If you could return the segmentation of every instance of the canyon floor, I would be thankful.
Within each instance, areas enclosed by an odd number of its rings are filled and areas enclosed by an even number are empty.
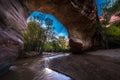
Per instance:
[[[109,50],[99,50],[91,52],[88,52],[84,54],[79,55],[75,55],[67,53],[57,54],[53,55],[55,54],[49,55],[51,54],[46,54],[42,56],[38,57],[22,59],[17,60],[10,68],[8,72],[2,76],[0,76],[0,80],[120,80],[120,49],[111,49]]]

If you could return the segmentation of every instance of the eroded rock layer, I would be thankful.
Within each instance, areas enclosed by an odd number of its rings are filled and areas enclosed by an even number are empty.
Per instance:
[[[19,52],[21,51],[23,43],[23,39],[22,35],[24,30],[26,27],[26,20],[24,14],[25,14],[24,11],[23,7],[18,0],[0,0],[0,74],[2,70],[3,73],[5,68],[5,71],[17,57]]]

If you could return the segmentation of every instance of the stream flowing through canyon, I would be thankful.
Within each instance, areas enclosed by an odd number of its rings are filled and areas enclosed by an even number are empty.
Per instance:
[[[66,54],[58,54],[54,55],[53,53],[53,55],[49,54],[48,55],[44,55],[41,57],[34,58],[30,59],[22,59],[17,61],[9,68],[9,72],[4,75],[6,76],[3,76],[0,80],[73,80],[68,76],[59,72],[53,70],[49,68],[49,61],[52,59],[58,58],[71,55],[68,53],[64,53]]]

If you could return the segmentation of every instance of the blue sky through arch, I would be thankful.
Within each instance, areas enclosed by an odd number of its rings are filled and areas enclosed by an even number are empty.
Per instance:
[[[27,21],[29,22],[30,19],[33,19],[34,16],[36,16],[40,15],[44,17],[41,21],[43,23],[42,27],[45,28],[46,27],[45,24],[45,19],[48,18],[52,19],[53,20],[53,24],[52,27],[54,27],[54,31],[56,35],[56,37],[61,36],[65,36],[67,40],[68,38],[68,33],[66,29],[62,24],[62,23],[59,22],[53,15],[44,13],[42,12],[35,11],[34,13],[33,11],[32,15],[31,13]]]
[[[99,17],[102,13],[101,4],[105,3],[107,0],[96,0],[96,4],[98,11],[98,15]]]

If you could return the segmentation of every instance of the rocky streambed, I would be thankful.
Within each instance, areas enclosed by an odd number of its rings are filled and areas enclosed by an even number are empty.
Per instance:
[[[45,55],[41,57],[34,58],[30,58],[18,60],[9,68],[9,72],[2,76],[0,76],[0,80],[120,80],[120,73],[119,75],[120,69],[120,49],[115,49],[113,50],[102,50],[91,52],[85,53],[87,54],[79,55],[65,54],[49,55]],[[116,55],[118,56],[115,56]],[[111,57],[112,56],[114,57]]]

